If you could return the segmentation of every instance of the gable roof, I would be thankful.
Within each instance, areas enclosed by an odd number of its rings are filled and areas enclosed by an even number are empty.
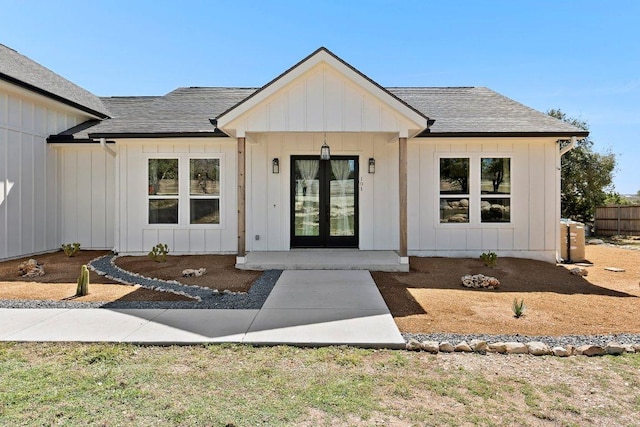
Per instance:
[[[429,117],[423,112],[413,107],[371,79],[326,48],[322,46],[253,93],[216,117],[219,127],[223,128],[249,110],[262,102],[266,99],[317,65],[323,63],[338,71],[341,75],[350,80],[364,90],[386,104],[397,114],[417,129],[422,130],[426,128]]]
[[[0,44],[0,79],[47,97],[100,118],[105,118],[109,116],[108,111],[99,98],[86,90],[65,79],[59,75],[5,45]]]

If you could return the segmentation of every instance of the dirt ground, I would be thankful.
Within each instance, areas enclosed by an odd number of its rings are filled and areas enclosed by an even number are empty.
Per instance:
[[[510,258],[499,258],[495,268],[486,267],[479,259],[410,258],[411,271],[407,273],[371,273],[390,309],[399,328],[402,332],[427,333],[438,332],[541,335],[640,333],[640,251],[606,246],[588,245],[585,254],[593,266],[586,268],[589,276],[581,277],[570,274],[568,270],[576,265],[558,266],[543,262]],[[478,290],[461,287],[461,277],[466,274],[482,274],[496,277],[502,283],[498,290]],[[523,299],[526,307],[525,317],[515,318],[511,309],[514,298]],[[605,267],[624,268],[624,272],[608,272]]]
[[[167,301],[190,300],[190,298],[166,292],[151,291],[138,286],[124,285],[90,272],[90,280],[89,295],[75,299],[76,281],[82,265],[109,252],[103,251],[80,251],[76,256],[68,258],[62,251],[34,256],[10,261],[0,262],[0,299],[55,300],[53,301],[69,300],[81,302],[107,301]],[[257,272],[245,272],[234,269],[235,256],[214,256],[168,257],[167,263],[157,263],[145,257],[119,257],[116,262],[121,268],[148,276],[168,280],[177,280],[184,284],[204,286],[235,291],[246,291],[261,273]],[[32,257],[44,266],[45,276],[28,279],[21,278],[18,269],[18,264]],[[195,278],[184,278],[180,276],[183,269],[207,267],[207,275]]]
[[[536,261],[510,258],[498,258],[497,267],[487,268],[479,259],[411,258],[411,271],[407,273],[371,273],[402,332],[427,333],[436,332],[541,335],[640,333],[640,251],[606,246],[588,245],[585,253],[594,266],[587,267],[588,277],[574,276],[567,271],[574,265],[562,266]],[[38,279],[22,279],[17,268],[21,260],[0,262],[0,299],[28,299],[92,301],[138,300],[147,301],[189,299],[175,294],[151,291],[135,286],[122,285],[91,273],[90,295],[73,299],[81,265],[106,252],[82,251],[75,257],[67,258],[62,251],[33,257],[44,265],[47,275]],[[169,256],[167,263],[156,263],[145,257],[119,257],[116,262],[121,268],[148,276],[190,284],[234,291],[247,291],[260,272],[240,271],[234,268],[235,256],[202,256]],[[460,278],[466,274],[483,274],[497,277],[502,284],[498,290],[474,290],[461,287]],[[207,267],[207,274],[198,278],[181,278],[182,269]],[[525,300],[525,317],[515,319],[511,308],[514,298]],[[605,267],[624,268],[624,272],[605,271]]]

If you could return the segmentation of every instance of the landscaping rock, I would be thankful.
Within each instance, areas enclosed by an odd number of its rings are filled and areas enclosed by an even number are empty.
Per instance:
[[[589,356],[590,357],[594,356],[598,356],[606,354],[606,353],[605,349],[600,346],[586,344],[588,345],[584,345],[577,347],[576,352],[576,354],[581,355]]]
[[[437,354],[439,351],[439,343],[436,341],[423,341],[421,344],[422,351],[423,350],[433,354]]]
[[[640,344],[633,344],[633,347],[636,353],[640,353]]]
[[[624,353],[625,353],[625,347],[622,345],[618,343],[614,342],[610,342],[605,348],[606,353],[610,355],[620,355]]]
[[[581,276],[586,276],[588,275],[588,271],[584,268],[579,267],[575,267],[571,269],[570,268],[570,273],[574,275]]]
[[[200,268],[198,269],[186,269],[182,271],[182,276],[185,277],[199,277],[205,274],[206,274],[206,268]]]
[[[462,285],[469,288],[480,289],[495,289],[500,286],[500,282],[496,278],[479,274],[475,275],[466,275],[461,278]]]
[[[558,346],[552,348],[552,354],[557,357],[567,357],[571,355],[571,353],[567,348]]]
[[[42,266],[34,259],[30,259],[23,262],[18,266],[18,268],[23,278],[31,278],[35,277],[44,276],[45,272]]]
[[[604,241],[600,239],[591,239],[587,241],[587,244],[592,245],[603,245],[604,243]]]
[[[454,346],[450,343],[448,341],[444,341],[440,343],[439,348],[440,352],[442,352],[449,353],[454,352]]]
[[[455,352],[470,352],[474,351],[472,349],[466,341],[462,341],[455,346],[454,349]]]
[[[469,345],[474,352],[482,353],[487,351],[488,346],[487,342],[483,340],[474,339],[469,342]]]
[[[516,342],[509,342],[505,343],[505,349],[507,354],[527,354],[529,350],[528,349],[527,345],[522,343]]]
[[[624,344],[625,352],[630,353],[636,353],[636,351],[633,345],[627,344],[625,346]]]
[[[495,343],[489,343],[487,349],[488,352],[496,353],[500,353],[503,354],[507,352],[506,345],[505,343],[501,342],[497,342]]]
[[[412,351],[420,351],[422,347],[421,346],[420,342],[414,339],[410,339],[407,343],[406,345],[406,349]]]
[[[537,356],[547,355],[552,354],[552,353],[548,346],[544,343],[536,341],[532,342],[529,342],[526,344],[528,349],[530,355],[531,354]]]

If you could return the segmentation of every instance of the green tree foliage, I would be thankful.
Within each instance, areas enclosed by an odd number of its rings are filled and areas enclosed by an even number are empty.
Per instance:
[[[605,204],[608,193],[613,193],[613,176],[616,166],[615,154],[610,151],[599,153],[593,151],[593,142],[588,137],[577,141],[576,147],[562,157],[561,188],[562,216],[580,221],[592,221],[596,206]],[[571,124],[581,129],[588,130],[588,124],[584,121],[569,117],[559,109],[550,109],[547,114],[558,119]]]

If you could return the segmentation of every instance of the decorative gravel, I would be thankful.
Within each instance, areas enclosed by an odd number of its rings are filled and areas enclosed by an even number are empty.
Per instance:
[[[505,342],[514,342],[525,343],[533,341],[539,341],[545,343],[550,347],[571,345],[578,346],[587,344],[592,345],[606,346],[609,342],[616,342],[620,344],[640,344],[640,334],[585,335],[553,336],[500,335],[472,334],[449,334],[445,333],[427,334],[418,334],[404,333],[403,336],[407,342],[411,339],[415,339],[419,341],[435,341],[440,342],[447,341],[455,346],[462,341],[468,342],[474,339],[482,340],[488,343]]]
[[[220,292],[216,289],[182,284],[177,281],[167,281],[154,278],[150,278],[123,270],[115,265],[115,255],[107,255],[93,260],[87,265],[96,273],[118,282],[130,285],[138,285],[144,288],[156,291],[173,293],[193,298],[197,301],[130,301],[100,302],[51,301],[43,300],[0,300],[0,308],[114,308],[145,309],[150,308],[173,309],[260,309],[274,287],[282,272],[281,270],[267,270],[254,282],[248,292]]]

